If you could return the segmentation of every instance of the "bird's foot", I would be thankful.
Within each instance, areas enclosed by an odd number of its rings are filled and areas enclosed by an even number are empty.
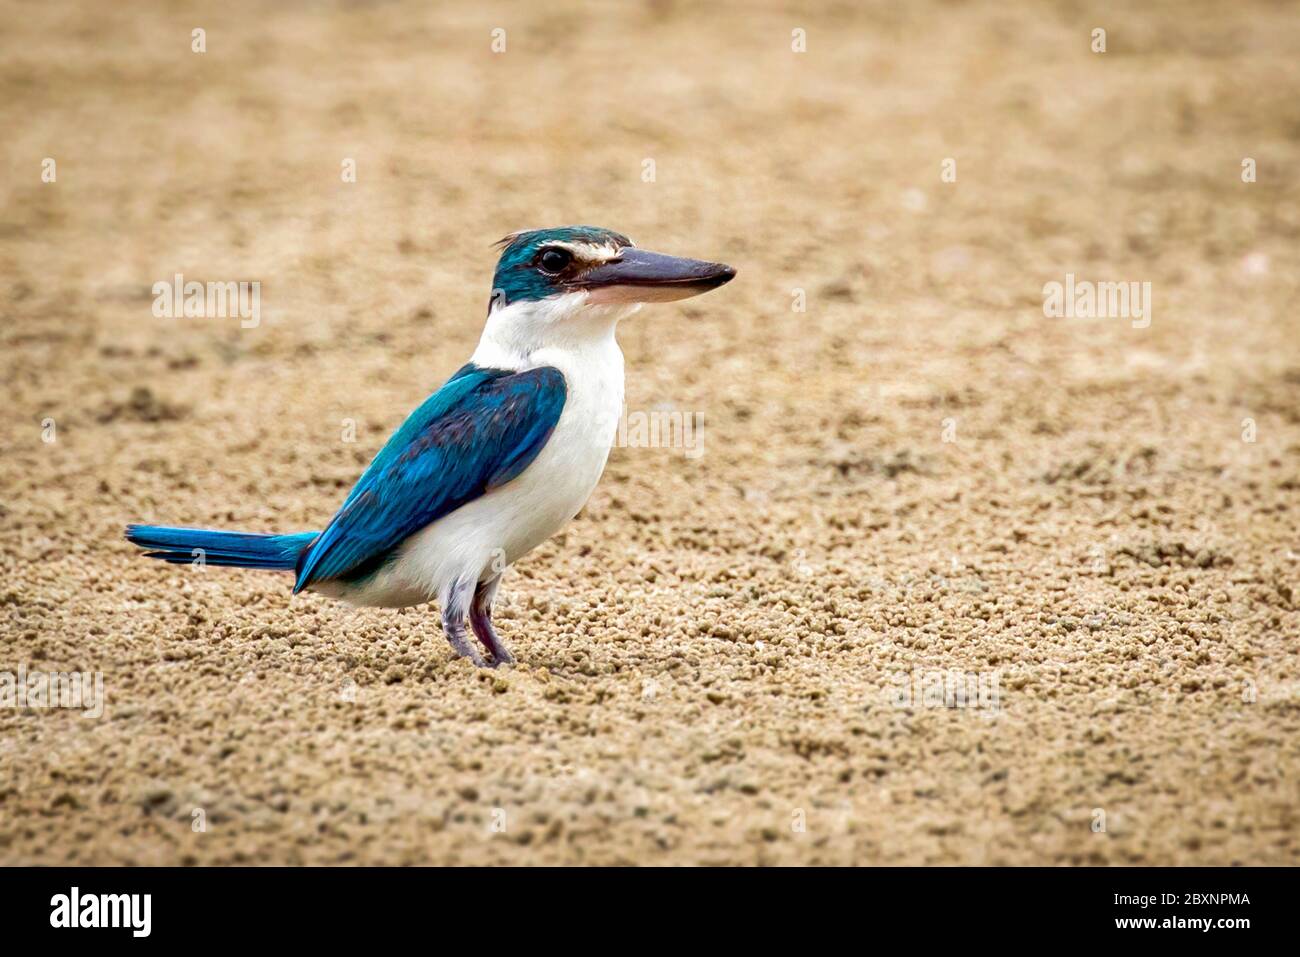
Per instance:
[[[493,658],[492,668],[504,664],[512,664],[516,661],[506,648],[492,626],[490,605],[482,599],[481,590],[470,610],[469,618],[472,629],[480,642]]]
[[[483,657],[463,635],[459,641],[453,639],[448,635],[449,641],[456,657],[464,657],[471,661],[475,667],[488,667]]]
[[[444,603],[442,626],[449,643],[457,656],[468,658],[477,667],[485,667],[485,661],[469,639],[465,625],[464,603],[449,601]]]

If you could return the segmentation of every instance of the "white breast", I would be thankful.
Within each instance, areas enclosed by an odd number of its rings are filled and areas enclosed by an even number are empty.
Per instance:
[[[479,365],[516,370],[549,366],[560,370],[566,381],[566,401],[557,425],[535,460],[515,479],[447,515],[405,540],[396,558],[366,582],[348,586],[328,584],[318,590],[356,604],[400,607],[443,598],[457,581],[490,579],[564,527],[584,505],[600,479],[616,434],[624,396],[624,362],[613,331],[620,314],[610,313],[605,329],[578,330],[592,333],[559,337],[521,356],[501,347],[500,336],[492,337],[492,322],[472,360]]]

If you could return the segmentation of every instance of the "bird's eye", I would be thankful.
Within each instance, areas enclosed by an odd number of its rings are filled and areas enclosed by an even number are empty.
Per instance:
[[[543,250],[538,260],[539,266],[548,273],[557,274],[565,269],[572,260],[572,255],[566,250],[554,248]]]

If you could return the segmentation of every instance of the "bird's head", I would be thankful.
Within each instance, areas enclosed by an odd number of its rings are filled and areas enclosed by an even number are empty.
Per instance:
[[[685,299],[715,288],[733,279],[736,270],[724,264],[676,257],[637,248],[626,236],[610,230],[585,225],[520,231],[502,240],[489,309],[489,325],[515,328],[532,339],[549,328],[552,337],[567,337],[580,331],[579,327],[594,330],[610,326],[645,303]]]
[[[608,229],[584,226],[572,226],[516,232],[499,242],[502,250],[493,281],[493,307],[579,294],[590,305],[646,303],[683,299],[711,290],[731,280],[736,270],[724,264],[670,256],[637,248],[628,237]]]

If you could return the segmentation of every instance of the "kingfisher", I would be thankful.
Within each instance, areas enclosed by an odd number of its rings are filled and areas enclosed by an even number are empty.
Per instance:
[[[130,524],[125,536],[149,557],[176,564],[196,563],[294,572],[293,594],[309,591],[360,606],[400,608],[438,601],[443,631],[455,654],[489,668],[515,661],[492,625],[492,607],[503,573],[509,566],[563,528],[584,506],[603,472],[624,405],[624,359],[616,339],[617,325],[647,303],[681,300],[721,286],[736,275],[726,264],[671,256],[641,249],[620,233],[597,227],[570,226],[516,232],[501,240],[486,323],[472,358],[412,413],[381,448],[323,531],[269,534]],[[470,629],[486,651],[486,659],[469,640]]]

